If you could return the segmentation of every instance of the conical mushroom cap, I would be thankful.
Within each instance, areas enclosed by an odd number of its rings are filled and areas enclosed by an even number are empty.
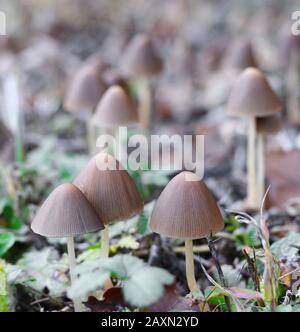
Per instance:
[[[150,221],[150,227],[152,231],[168,237],[188,239],[197,239],[209,236],[216,233],[224,227],[224,223],[218,206],[214,198],[204,182],[200,180],[194,173],[188,172],[181,172],[170,181],[159,197],[154,207]]]
[[[280,117],[276,115],[277,116],[261,117],[256,119],[257,132],[267,134],[274,134],[278,132],[282,129],[282,121]]]
[[[247,68],[238,77],[233,86],[228,102],[226,111],[228,115],[237,116],[248,116],[263,117],[273,115],[280,112],[282,108],[281,102],[269,84],[264,74],[259,70],[255,68]]]
[[[106,153],[100,153],[92,158],[88,164],[80,173],[75,180],[74,183],[83,193],[94,208],[98,214],[100,219],[106,224],[115,221],[127,219],[133,215],[142,211],[143,209],[143,203],[136,186],[133,180],[114,157]]]
[[[96,213],[80,190],[72,184],[62,184],[51,193],[40,208],[31,225],[33,231],[38,234],[49,237],[63,237],[74,236],[96,231],[101,230],[104,228]]]
[[[236,69],[245,69],[249,67],[258,67],[257,64],[256,60],[254,56],[252,47],[250,43],[248,42],[242,41],[238,41],[233,44],[228,51],[228,52],[225,59],[225,65]]]
[[[162,69],[162,63],[158,56],[155,53],[152,47],[150,38],[146,35],[140,34],[133,38],[128,47],[125,51],[122,63],[121,64],[121,69],[124,74],[128,76],[135,77],[146,76],[155,74],[159,73]]]
[[[92,120],[95,125],[101,127],[114,127],[136,123],[138,122],[138,118],[137,113],[133,104],[129,97],[123,89],[119,86],[113,86],[107,90],[100,101],[94,114]]]
[[[106,85],[103,81],[101,77],[101,72],[103,68],[103,64],[96,59],[91,59],[81,68],[75,76],[66,94],[64,102],[64,108],[68,111],[73,112],[77,112],[89,110],[94,110],[101,97],[106,89]]]

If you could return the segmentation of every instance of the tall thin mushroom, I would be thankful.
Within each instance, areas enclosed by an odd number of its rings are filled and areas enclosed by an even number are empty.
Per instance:
[[[40,208],[31,225],[32,231],[46,237],[67,237],[67,243],[70,271],[71,283],[73,283],[76,277],[74,270],[76,266],[74,243],[74,238],[75,236],[98,231],[103,229],[104,227],[96,213],[80,190],[72,184],[62,184],[51,193]],[[76,313],[84,310],[80,299],[76,298],[74,300],[74,309]]]
[[[300,125],[300,100],[299,96],[300,74],[300,59],[299,61],[300,53],[300,36],[290,34],[285,39],[281,46],[281,54],[283,67],[283,71],[285,87],[287,109],[287,113],[289,121],[293,124],[299,127]]]
[[[114,222],[127,219],[143,210],[143,203],[136,186],[133,180],[119,162],[112,156],[106,153],[99,153],[91,159],[87,166],[83,169],[73,182],[82,192],[86,197],[97,213],[101,221],[103,221],[105,228],[101,233],[101,245],[102,257],[108,257],[109,253],[109,231],[108,224]]]
[[[247,167],[248,185],[247,204],[248,208],[255,209],[259,208],[260,204],[258,197],[257,184],[257,136],[256,119],[261,117],[272,116],[280,112],[282,108],[280,100],[269,84],[264,74],[259,70],[255,68],[246,68],[240,75],[235,82],[230,95],[227,106],[226,111],[228,115],[244,117],[248,119],[248,142]]]
[[[159,73],[162,69],[162,62],[154,50],[149,36],[142,34],[138,34],[132,39],[124,53],[121,65],[121,70],[125,76],[133,79],[137,81],[139,90],[139,114],[141,127],[146,130],[149,129],[151,117],[151,106],[152,102],[150,81],[150,77]]]
[[[186,275],[188,286],[191,292],[196,292],[200,290],[195,277],[193,251],[193,240],[196,239],[206,238],[217,268],[222,285],[227,288],[227,285],[221,267],[217,258],[212,236],[224,227],[223,219],[217,204],[213,196],[203,181],[201,181],[197,175],[191,172],[183,171],[172,179],[165,188],[157,200],[150,218],[150,229],[154,232],[170,238],[185,239]],[[230,303],[226,297],[227,308],[230,312]]]

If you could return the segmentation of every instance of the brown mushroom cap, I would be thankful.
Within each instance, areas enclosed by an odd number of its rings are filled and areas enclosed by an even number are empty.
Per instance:
[[[63,237],[74,236],[96,231],[101,230],[104,228],[96,213],[80,190],[72,184],[62,184],[51,193],[40,208],[31,225],[33,231],[38,234],[49,237]]]
[[[225,66],[228,67],[228,66],[237,69],[245,69],[249,67],[258,67],[257,62],[254,56],[253,50],[251,44],[247,41],[239,40],[234,43],[234,44],[230,46],[225,57]]]
[[[281,112],[282,106],[278,97],[269,84],[264,74],[259,70],[255,68],[246,68],[239,76],[235,82],[232,89],[227,106],[226,111],[228,115],[237,116],[249,116],[262,117],[274,115]]]
[[[162,69],[162,63],[159,57],[156,55],[152,46],[150,38],[146,35],[140,34],[135,36],[128,46],[123,56],[123,60],[121,64],[121,71],[127,76],[134,77],[138,77],[152,75],[159,73]]]
[[[103,64],[100,60],[95,58],[90,58],[87,62],[77,73],[71,83],[65,97],[64,102],[64,107],[67,111],[74,112],[78,112],[88,110],[94,110],[101,97],[106,89],[106,85],[103,81],[101,75],[103,68]]]
[[[126,92],[119,86],[111,86],[105,93],[101,99],[92,118],[93,123],[97,126],[102,127],[114,127],[119,126],[126,125],[138,122],[138,115],[133,103],[130,99]]]
[[[196,174],[184,171],[179,174],[172,179],[165,188],[159,197],[154,207],[150,221],[150,227],[152,231],[168,237],[188,239],[197,239],[209,236],[216,233],[224,227],[224,223],[218,206],[213,196],[203,181],[199,180]]]
[[[257,132],[261,133],[270,134],[274,134],[280,131],[281,130],[283,125],[280,117],[276,115],[277,116],[261,117],[256,119]]]
[[[73,183],[81,190],[98,214],[100,219],[106,224],[115,221],[127,219],[133,215],[142,211],[143,209],[143,203],[136,186],[133,180],[128,173],[114,157],[106,153],[100,153],[92,158],[86,167],[82,170]]]

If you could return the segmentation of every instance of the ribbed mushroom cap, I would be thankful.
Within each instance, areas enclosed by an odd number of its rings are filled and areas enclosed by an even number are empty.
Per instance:
[[[226,111],[228,115],[237,116],[249,116],[262,117],[274,115],[280,112],[282,108],[280,100],[269,84],[264,74],[259,70],[255,68],[246,68],[239,76],[235,82],[232,89],[227,106]]]
[[[156,55],[152,46],[150,38],[146,35],[140,34],[133,38],[125,52],[123,56],[123,60],[121,64],[121,71],[127,76],[136,77],[152,75],[159,73],[162,69],[162,63],[159,57]]]
[[[64,102],[64,107],[67,111],[74,112],[78,112],[88,110],[94,110],[101,97],[106,89],[106,85],[103,81],[101,76],[101,72],[103,68],[103,64],[99,60],[95,59],[90,59],[78,72],[73,79],[71,84],[66,94]]]
[[[86,198],[78,188],[72,184],[62,184],[51,193],[40,208],[31,225],[33,231],[38,234],[49,237],[63,237],[74,236],[96,231],[104,229],[104,227],[95,211],[91,206]]]
[[[168,237],[188,239],[197,239],[209,236],[216,233],[224,227],[224,223],[218,206],[213,196],[203,181],[199,180],[196,174],[184,171],[172,179],[165,188],[159,197],[154,207],[150,221],[150,227],[152,231]]]
[[[136,186],[133,180],[128,173],[114,157],[106,153],[100,153],[92,158],[88,164],[80,173],[75,180],[74,183],[83,193],[94,208],[98,214],[100,219],[106,224],[115,221],[127,219],[133,215],[142,211],[143,209],[143,203]]]
[[[281,130],[283,125],[280,117],[276,115],[277,116],[261,117],[256,119],[256,121],[257,131],[260,133],[270,134],[274,134],[280,131]]]
[[[92,118],[93,123],[97,126],[102,127],[114,127],[119,126],[126,125],[138,122],[138,115],[133,103],[127,94],[124,89],[119,86],[111,86],[105,93],[100,101]]]
[[[245,69],[249,67],[258,67],[257,64],[256,60],[254,56],[252,47],[250,43],[246,41],[237,41],[230,47],[227,53],[225,60],[225,65],[233,68],[240,69]]]

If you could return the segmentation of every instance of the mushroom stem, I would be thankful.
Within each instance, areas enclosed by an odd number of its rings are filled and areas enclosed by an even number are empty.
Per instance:
[[[67,245],[68,251],[69,265],[70,271],[71,285],[76,279],[76,275],[75,271],[76,263],[75,253],[74,242],[74,238],[73,236],[69,236],[68,238],[67,236]],[[83,311],[83,307],[80,298],[75,298],[73,299],[74,307],[74,311],[77,312],[81,312]]]
[[[262,133],[258,133],[257,140],[257,170],[258,174],[257,178],[258,184],[258,204],[261,204],[265,191],[265,173],[264,154],[264,134]]]
[[[185,244],[186,264],[186,274],[188,286],[190,291],[193,292],[198,291],[199,289],[195,277],[194,263],[193,252],[193,240],[185,240]]]
[[[217,252],[212,238],[210,236],[207,240],[210,251],[215,263],[220,280],[221,285],[225,288],[229,287],[228,286],[227,282],[224,275],[220,264],[218,258]],[[227,309],[228,312],[231,312],[231,307],[229,298],[226,296],[224,296]]]
[[[104,229],[101,232],[101,257],[104,258],[108,258],[109,256],[109,228],[107,224]]]
[[[248,193],[247,202],[250,208],[257,208],[257,190],[256,185],[257,187],[256,162],[256,118],[254,117],[250,117],[249,120],[248,143],[247,167],[248,183],[248,189],[247,187]]]
[[[298,58],[295,53],[296,52],[292,52],[290,63],[288,69],[286,84],[287,104],[287,111],[289,120],[293,123],[299,125],[300,119],[300,104],[298,96],[299,76],[299,71],[300,67]]]
[[[185,241],[185,249],[186,269],[186,273],[187,281],[190,292],[196,292],[200,291],[195,276],[194,262],[193,251],[193,240],[187,239]],[[206,311],[210,310],[208,304],[204,302],[205,303],[201,303],[198,305],[200,312]]]
[[[104,230],[101,231],[101,258],[108,258],[109,256],[109,227],[107,224],[104,229]],[[110,278],[109,278],[105,281],[104,288],[106,290],[110,288],[113,287],[113,284]]]
[[[143,78],[139,80],[139,119],[141,127],[145,130],[148,130],[150,125],[151,105],[151,89],[149,80],[147,78]]]

